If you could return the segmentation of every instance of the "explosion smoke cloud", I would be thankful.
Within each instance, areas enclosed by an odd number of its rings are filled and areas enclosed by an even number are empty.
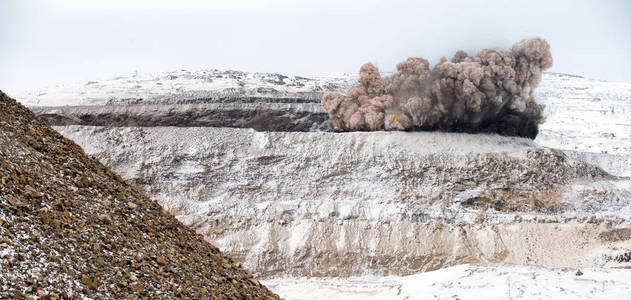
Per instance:
[[[461,51],[456,52],[450,61],[443,57],[432,70],[428,61],[422,58],[409,58],[397,65],[398,73],[383,78],[376,67],[369,62],[360,68],[359,84],[350,88],[345,96],[336,92],[326,92],[322,99],[322,105],[331,118],[330,127],[335,131],[419,130],[434,130],[468,132],[491,132],[505,135],[535,138],[538,132],[538,124],[543,122],[543,106],[535,102],[533,91],[541,81],[542,71],[552,66],[552,57],[549,44],[541,38],[524,39],[513,45],[510,51],[498,48],[482,50],[473,56]]]

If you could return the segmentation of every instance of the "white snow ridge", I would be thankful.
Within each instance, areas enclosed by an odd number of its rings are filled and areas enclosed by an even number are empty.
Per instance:
[[[357,79],[346,75],[317,78],[215,70],[182,71],[43,89],[16,96],[48,123],[131,182],[137,184],[165,208],[258,277],[284,299],[631,299],[631,84],[606,82],[547,72],[535,93],[536,100],[546,105],[545,119],[535,140],[494,135],[435,132],[331,132],[327,126],[328,116],[319,103],[323,92],[331,90],[345,92]]]
[[[321,278],[315,279],[309,278],[275,279],[262,282],[287,300],[298,299],[372,299],[376,300],[399,299],[601,299],[628,299],[631,294],[631,272],[627,270],[592,268],[580,270],[568,268],[551,268],[532,266],[498,265],[478,265],[467,264],[408,276],[366,277],[355,277],[340,279]],[[579,270],[582,275],[576,275]]]

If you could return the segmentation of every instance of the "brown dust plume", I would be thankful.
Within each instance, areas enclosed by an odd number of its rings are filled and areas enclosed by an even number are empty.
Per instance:
[[[369,62],[360,68],[359,84],[350,88],[345,96],[336,92],[326,92],[322,99],[322,105],[331,118],[330,127],[335,131],[421,130],[433,130],[463,132],[484,132],[535,138],[538,132],[538,125],[543,122],[543,106],[535,102],[533,91],[540,83],[543,70],[552,66],[552,57],[549,44],[539,37],[519,41],[508,50],[498,48],[484,49],[472,56],[463,51],[457,51],[450,61],[443,57],[432,70],[428,61],[417,57],[409,58],[397,65],[398,73],[383,78],[376,67]]]

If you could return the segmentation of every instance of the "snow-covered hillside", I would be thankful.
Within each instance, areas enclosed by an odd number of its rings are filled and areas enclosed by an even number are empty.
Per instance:
[[[621,176],[631,176],[631,84],[590,80],[566,75],[546,74],[542,83],[535,93],[537,101],[546,105],[545,115],[547,120],[540,128],[540,132],[535,141],[542,146],[571,151],[567,152],[570,157],[578,158],[597,164],[613,174]]]
[[[195,71],[179,70],[165,73],[115,78],[110,80],[64,85],[48,88],[32,90],[16,96],[24,104],[28,106],[75,106],[141,104],[205,103],[230,102],[241,101],[251,99],[260,101],[265,98],[271,99],[275,102],[282,101],[288,102],[292,99],[302,102],[319,102],[319,93],[330,90],[345,91],[356,79],[348,75],[327,76],[315,78],[309,78],[268,73],[250,73],[238,71],[206,70]]]

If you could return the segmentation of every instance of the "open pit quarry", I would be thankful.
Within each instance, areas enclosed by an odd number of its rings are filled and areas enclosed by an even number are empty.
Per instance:
[[[435,132],[330,132],[327,116],[319,101],[325,91],[345,92],[358,78],[346,75],[315,78],[213,70],[191,72],[182,70],[164,74],[128,77],[38,90],[14,96],[64,136],[78,143],[88,153],[140,188],[178,218],[256,276],[268,279],[272,290],[289,287],[278,278],[347,278],[342,280],[375,276],[403,276],[464,264],[510,264],[552,268],[631,268],[631,84],[605,82],[563,74],[545,73],[534,97],[545,106],[545,120],[536,139],[482,134]],[[377,280],[387,290],[396,286]]]

